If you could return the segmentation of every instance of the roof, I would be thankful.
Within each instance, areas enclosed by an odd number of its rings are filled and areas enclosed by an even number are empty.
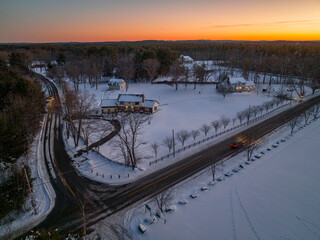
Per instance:
[[[155,100],[145,100],[145,101],[142,105],[142,107],[152,108],[156,102],[159,103]]]
[[[252,81],[247,81],[246,84],[246,86],[255,86],[255,83]]]
[[[105,99],[101,100],[101,107],[116,107],[117,105],[117,99]]]
[[[182,55],[181,54],[180,59],[182,59],[182,61],[187,62],[193,62],[193,60],[190,56],[186,56]]]
[[[125,80],[121,79],[110,79],[109,82],[112,83],[119,83],[119,84],[123,81]]]
[[[143,94],[119,94],[117,101],[118,99],[118,101],[129,102],[142,102],[144,97]]]
[[[246,80],[242,77],[230,77],[230,79],[229,80],[231,84],[240,83],[238,82],[242,83],[246,83]]]

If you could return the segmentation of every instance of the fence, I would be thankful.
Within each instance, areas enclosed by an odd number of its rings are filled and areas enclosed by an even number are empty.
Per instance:
[[[167,159],[175,154],[179,153],[186,150],[205,142],[206,142],[224,134],[246,125],[248,125],[255,122],[268,115],[292,103],[293,102],[289,102],[274,109],[261,115],[260,116],[246,122],[225,130],[224,131],[198,141],[191,144],[183,147],[179,149],[174,152],[169,153],[150,162],[149,161],[149,166],[150,166],[164,160],[165,159]]]

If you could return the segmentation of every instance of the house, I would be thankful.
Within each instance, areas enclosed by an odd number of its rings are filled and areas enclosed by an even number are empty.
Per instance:
[[[185,64],[193,64],[194,62],[194,60],[189,56],[187,56],[181,55],[179,58],[180,63]]]
[[[117,101],[119,110],[121,111],[125,111],[130,110],[133,112],[135,112],[140,111],[140,110],[145,99],[144,98],[144,94],[119,94],[118,97]]]
[[[152,114],[158,111],[159,109],[159,102],[155,100],[151,100],[145,99],[144,94],[119,94],[117,99],[105,99],[101,101],[101,105],[100,106],[103,114],[104,113],[105,114],[123,112],[133,112],[148,113]]]
[[[118,111],[117,99],[105,99],[101,101],[101,105],[100,103],[102,113],[106,114],[106,113],[110,114],[108,113],[117,113]]]
[[[217,84],[217,89],[220,91],[237,92],[250,91],[255,88],[255,86],[254,82],[250,81],[246,81],[244,78],[240,77],[233,77],[227,76],[223,81]]]
[[[111,91],[118,90],[122,90],[126,89],[126,84],[125,80],[121,79],[117,79],[113,78],[108,81],[109,89]]]
[[[227,82],[229,81],[230,89],[231,91],[236,92],[241,92],[245,90],[246,82],[246,81],[244,78],[240,77],[228,77]]]
[[[255,83],[252,81],[246,81],[246,86],[245,87],[246,91],[250,91],[254,89],[255,87]]]

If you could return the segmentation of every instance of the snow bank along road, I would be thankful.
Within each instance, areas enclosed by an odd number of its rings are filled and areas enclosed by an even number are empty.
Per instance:
[[[52,127],[54,133],[53,152],[50,159],[45,159],[52,164],[47,164],[48,172],[55,172],[56,177],[50,176],[50,180],[56,192],[56,203],[52,212],[41,225],[41,227],[50,227],[54,228],[58,227],[66,231],[80,229],[83,221],[81,217],[82,209],[86,214],[86,221],[89,226],[107,216],[134,203],[147,197],[151,197],[160,192],[191,176],[197,172],[209,166],[213,160],[216,162],[239,153],[247,148],[247,142],[241,149],[233,150],[230,147],[230,143],[239,139],[259,139],[302,113],[307,109],[320,102],[320,96],[316,96],[264,121],[220,142],[201,152],[193,155],[131,183],[115,186],[94,182],[78,175],[72,165],[72,161],[69,157],[65,150],[62,137],[63,123],[61,118],[62,112],[61,107],[55,107],[55,104],[60,104],[58,92],[54,84],[47,79],[41,76],[42,80],[46,83],[50,93],[55,97],[55,103],[50,114],[48,126]],[[47,137],[51,134],[51,131],[46,131]]]

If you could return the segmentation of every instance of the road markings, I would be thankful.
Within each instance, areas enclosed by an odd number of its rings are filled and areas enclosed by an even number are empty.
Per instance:
[[[62,173],[58,167],[57,164],[56,164],[55,164],[60,176],[61,176],[62,179],[69,190],[75,199],[77,199],[76,195],[75,194],[72,190],[68,183],[67,182],[62,174]],[[54,158],[55,163],[56,163],[56,161]]]
[[[177,173],[188,167],[189,167],[198,162],[204,159],[202,158],[200,158],[200,159],[193,162],[175,171],[170,173],[163,177],[155,181],[144,186],[139,189],[137,189],[137,190],[126,195],[125,198],[126,198],[133,195],[138,192],[157,183]]]

